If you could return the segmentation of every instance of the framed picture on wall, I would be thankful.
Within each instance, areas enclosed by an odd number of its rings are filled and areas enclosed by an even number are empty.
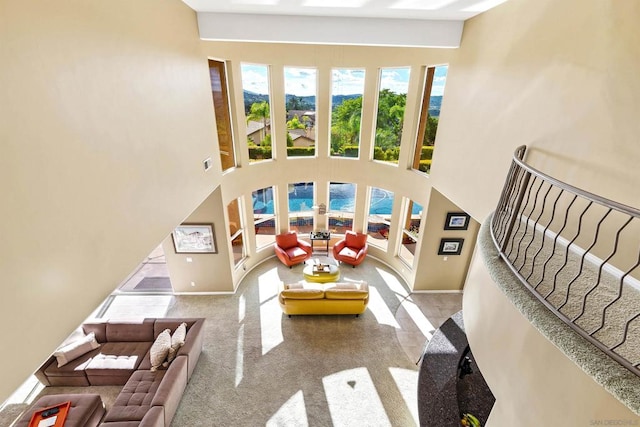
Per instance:
[[[172,236],[174,247],[176,253],[217,253],[213,224],[182,224],[173,231]]]
[[[440,242],[439,250],[437,255],[460,255],[463,246],[464,238],[442,238]]]
[[[448,212],[447,215],[445,224],[444,229],[447,230],[467,230],[469,224],[470,216],[463,212]]]

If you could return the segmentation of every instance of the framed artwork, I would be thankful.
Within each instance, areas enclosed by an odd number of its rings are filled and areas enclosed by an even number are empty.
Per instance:
[[[176,253],[217,253],[213,224],[182,224],[173,231],[172,236],[174,247]]]
[[[447,215],[445,224],[444,229],[447,230],[467,230],[469,224],[470,216],[463,212],[448,212]]]
[[[442,238],[440,242],[439,250],[437,255],[460,255],[463,246],[464,238]]]

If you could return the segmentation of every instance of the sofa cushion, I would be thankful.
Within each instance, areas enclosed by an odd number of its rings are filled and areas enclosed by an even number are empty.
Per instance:
[[[113,407],[108,411],[104,421],[110,422],[140,421],[151,408],[151,404],[166,372],[167,371],[147,371],[139,370],[134,372],[124,386],[113,405]]]
[[[145,319],[141,321],[108,321],[106,325],[106,341],[113,342],[142,342],[144,341],[153,342],[154,338],[154,319]]]
[[[325,289],[325,298],[330,299],[367,299],[369,294],[367,282],[362,282],[360,283],[337,283],[332,286]]]
[[[93,332],[57,350],[53,354],[57,360],[57,366],[61,367],[87,353],[100,347],[100,345],[96,340],[95,335]]]
[[[153,343],[150,349],[151,372],[157,370],[163,363],[166,359],[168,355],[171,348],[171,333],[170,329],[166,329],[161,332]]]
[[[85,370],[89,376],[109,376],[113,375],[120,376],[129,374],[137,369],[145,355],[151,346],[151,342],[109,342],[103,344],[99,351],[86,366]]]
[[[307,252],[305,251],[301,248],[297,246],[286,249],[285,251],[290,259],[294,259],[307,256]]]
[[[350,232],[348,231],[345,235],[345,240],[346,246],[358,249],[362,248],[365,246],[367,239],[367,234]]]
[[[357,257],[358,253],[358,252],[346,246],[339,252],[339,255],[342,257],[355,259]]]
[[[180,347],[184,345],[186,337],[186,323],[182,322],[175,330],[171,336],[171,345],[168,353],[167,360],[168,363],[172,362],[175,358]]]
[[[100,343],[107,342],[106,333],[106,321],[97,321],[95,322],[87,322],[83,323],[82,328],[85,334],[87,335],[93,332],[95,334],[96,340]]]
[[[84,369],[85,370],[87,366],[94,356],[100,353],[100,349],[95,349],[79,357],[60,367],[58,367],[55,361],[49,365],[44,370],[44,374],[48,377],[86,377]]]
[[[324,291],[321,289],[303,288],[301,289],[286,289],[281,292],[282,298],[289,299],[320,299],[324,298]]]
[[[276,245],[285,251],[290,248],[298,246],[298,241],[296,232],[290,232],[288,233],[280,234],[276,236]]]

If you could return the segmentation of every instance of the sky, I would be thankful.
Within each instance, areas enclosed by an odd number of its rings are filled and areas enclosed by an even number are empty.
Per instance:
[[[284,67],[285,79],[285,90],[287,94],[294,94],[298,96],[311,96],[316,95],[317,70],[313,68],[293,67]],[[365,69],[333,69],[332,74],[332,95],[362,94],[364,89]],[[268,66],[264,65],[248,64],[242,63],[242,75],[243,89],[260,94],[269,94],[268,79]],[[389,89],[396,93],[406,93],[409,81],[410,67],[381,69],[381,89]],[[432,91],[433,96],[443,96],[447,70],[447,66],[436,67]]]

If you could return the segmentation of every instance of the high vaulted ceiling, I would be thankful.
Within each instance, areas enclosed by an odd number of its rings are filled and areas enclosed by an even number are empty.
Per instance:
[[[434,47],[454,48],[459,46],[465,20],[507,1],[505,0],[182,0],[197,13],[201,38],[206,40],[307,43],[388,46]]]

